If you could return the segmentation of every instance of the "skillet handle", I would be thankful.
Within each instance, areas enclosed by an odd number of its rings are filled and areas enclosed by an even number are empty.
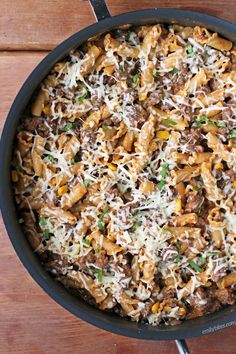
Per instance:
[[[89,0],[91,6],[93,10],[95,16],[98,22],[103,19],[110,17],[112,17],[111,16],[107,7],[105,0]]]
[[[175,342],[179,352],[179,354],[190,354],[190,353],[185,340],[183,339],[179,339],[181,340],[175,340]]]

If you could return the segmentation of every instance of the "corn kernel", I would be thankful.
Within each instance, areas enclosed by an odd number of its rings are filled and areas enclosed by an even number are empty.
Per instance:
[[[116,165],[113,164],[113,163],[109,163],[107,164],[109,169],[112,171],[116,171],[117,169]]]
[[[16,182],[20,179],[19,178],[18,174],[16,170],[13,170],[11,173],[12,182]]]
[[[175,211],[178,212],[180,212],[182,208],[182,203],[181,198],[177,198],[176,201]]]
[[[178,314],[180,316],[181,316],[185,315],[186,311],[185,309],[181,307],[180,309],[179,307]]]
[[[68,186],[66,185],[64,185],[58,188],[58,195],[60,196],[64,194],[68,191]]]
[[[170,312],[171,311],[171,307],[169,306],[164,306],[163,310],[166,312]]]
[[[170,135],[168,131],[162,130],[164,131],[159,131],[156,133],[156,137],[163,140],[168,140],[169,136]]]
[[[234,180],[233,183],[234,188],[236,188],[236,180]]]
[[[204,285],[204,286],[209,287],[213,284],[209,281],[207,281]]]
[[[46,114],[48,114],[50,111],[50,107],[51,106],[47,105],[43,108],[43,112]]]
[[[223,169],[223,165],[220,161],[220,163],[216,163],[214,166],[215,169]]]
[[[159,303],[156,303],[152,306],[151,311],[152,309],[152,313],[157,313],[159,309]]]

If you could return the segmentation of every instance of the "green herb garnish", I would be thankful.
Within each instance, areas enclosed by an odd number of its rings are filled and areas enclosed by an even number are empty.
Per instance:
[[[181,299],[181,300],[185,306],[189,306],[189,305],[188,301],[184,298]]]
[[[49,154],[48,156],[47,154],[47,158],[49,161],[53,161],[54,159],[54,157],[53,156]]]
[[[139,227],[141,226],[141,222],[139,221],[138,221],[134,222],[134,224],[132,225],[132,229],[135,230]]]
[[[213,252],[207,252],[206,255],[208,257],[217,255],[219,252],[220,251],[215,251]]]
[[[162,178],[165,178],[167,174],[168,170],[168,165],[169,167],[168,163],[164,162],[166,163],[163,163],[161,167],[162,167],[161,170],[160,174]]]
[[[95,251],[95,254],[98,254],[100,252],[100,248],[98,246]]]
[[[126,34],[125,39],[126,41],[130,41],[131,35],[131,33],[127,33],[129,34]]]
[[[109,207],[106,207],[104,211],[104,212],[101,213],[99,217],[99,219],[97,223],[99,231],[103,233],[105,233],[105,229],[103,223],[102,224],[103,220],[103,219],[105,215],[109,210]]]
[[[179,70],[175,67],[174,67],[171,72],[172,74],[176,74],[178,71]]]
[[[71,159],[71,164],[75,164],[75,162],[76,162],[74,158]]]
[[[207,263],[207,259],[204,257],[202,256],[198,258],[199,262],[201,262],[203,264]]]
[[[139,72],[137,72],[137,73],[132,76],[133,77],[126,79],[129,81],[127,82],[136,83],[138,79],[138,77],[139,77],[141,73]]]
[[[192,188],[194,191],[198,191],[202,189],[201,187],[196,186],[192,186]]]
[[[90,246],[90,244],[89,240],[84,239],[82,242],[87,245]]]
[[[83,184],[84,182],[84,185],[86,188],[89,187],[90,183],[90,180],[86,178],[85,177]]]
[[[155,67],[152,71],[152,75],[155,77],[157,77],[157,69]]]
[[[205,270],[203,268],[198,265],[193,261],[188,261],[188,263],[191,267],[192,269],[198,272],[202,272]]]
[[[89,96],[89,92],[87,88],[83,86],[83,94],[79,97],[76,99],[80,102],[82,101]]]
[[[39,224],[42,226],[45,226],[47,223],[45,218],[41,217],[39,220]]]
[[[93,268],[91,268],[92,272],[97,273],[98,277],[98,280],[101,284],[102,282],[103,274],[101,269]]]
[[[230,135],[229,133],[228,138],[232,139],[230,138],[236,138],[236,129],[232,129],[234,130],[231,130]]]
[[[103,126],[102,124],[102,129],[105,130],[109,129],[108,128],[108,127],[105,123]]]
[[[48,229],[44,231],[43,234],[44,238],[47,240],[51,239],[50,238],[50,233]]]
[[[67,123],[62,129],[61,127],[61,131],[66,132],[67,132],[72,129],[74,125],[72,124],[74,123]]]
[[[178,255],[174,257],[174,261],[178,263],[179,262],[181,261],[181,257],[178,253]]]
[[[172,235],[173,235],[173,233],[172,229],[168,228],[169,227],[165,227],[164,226],[163,231],[168,232]]]
[[[192,45],[190,43],[187,47],[186,45],[186,50],[187,54],[189,54],[191,56],[195,56],[195,52]]]
[[[169,125],[174,126],[178,124],[174,121],[170,119],[163,119],[163,123]]]
[[[165,180],[161,180],[157,185],[160,190],[166,185],[166,184]]]

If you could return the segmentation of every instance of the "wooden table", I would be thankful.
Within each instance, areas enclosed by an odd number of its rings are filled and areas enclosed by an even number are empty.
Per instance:
[[[112,334],[96,328],[74,317],[48,297],[32,279],[19,261],[11,245],[2,222],[0,222],[0,229],[0,354],[89,354],[95,352],[99,354],[152,354],[157,353],[164,354],[178,353],[174,342],[163,341],[159,342],[131,339]],[[23,82],[32,70],[50,50],[70,35],[95,21],[91,10],[88,1],[72,0],[0,0],[0,128],[2,128],[11,103],[13,99]],[[221,17],[235,22],[236,14],[235,0],[200,0],[196,1],[186,0],[181,1],[167,0],[163,1],[147,0],[108,0],[107,3],[112,16],[123,12],[151,7],[176,7],[204,12]],[[236,353],[236,345],[235,326],[219,332],[199,338],[189,339],[188,343],[191,353],[218,353],[231,354]]]

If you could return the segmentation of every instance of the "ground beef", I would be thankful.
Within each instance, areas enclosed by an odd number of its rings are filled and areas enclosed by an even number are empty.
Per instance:
[[[112,76],[110,76],[104,75],[103,82],[104,85],[112,86],[113,85],[116,83],[116,79]]]
[[[36,117],[30,118],[32,117],[28,117],[24,119],[22,124],[22,128],[33,133],[37,132],[40,136],[45,137],[47,137],[50,131],[50,128],[45,124],[46,120],[45,118],[41,117]],[[51,123],[50,124],[51,126]]]
[[[164,287],[162,290],[163,297],[164,299],[168,298],[172,298],[176,297],[176,289],[171,287]]]
[[[103,104],[104,100],[101,96],[99,99],[96,95],[92,95],[91,98],[91,102],[93,106],[93,107],[95,110],[99,109],[102,104]]]
[[[222,118],[223,120],[227,120],[231,118],[232,118],[233,114],[234,114],[232,108],[230,107],[228,107],[222,110]]]
[[[96,131],[92,130],[87,130],[80,128],[79,130],[79,134],[81,143],[85,143],[94,144],[96,140]]]
[[[140,105],[137,104],[133,105],[129,111],[129,116],[130,122],[132,126],[137,127],[137,126],[140,128],[142,124],[146,121],[148,117],[148,112]]]
[[[105,269],[107,267],[109,260],[108,255],[107,257],[104,253],[100,253],[96,258],[96,260],[94,264],[96,266],[100,268]]]
[[[236,299],[236,294],[230,289],[219,289],[215,291],[216,298],[224,305],[231,305],[235,303]]]
[[[191,128],[191,129],[183,131],[181,135],[180,146],[183,145],[185,146],[186,150],[190,151],[191,152],[202,152],[204,151],[204,147],[202,146],[203,142],[203,138],[202,134],[201,129],[197,128]]]
[[[161,90],[156,90],[152,92],[149,96],[146,101],[146,105],[147,107],[150,106],[154,106],[159,103],[160,103],[161,99],[162,99],[162,95],[160,91]]]
[[[190,212],[198,212],[200,207],[201,207],[204,201],[204,197],[201,192],[200,190],[197,194],[192,194],[187,197],[186,205],[185,206],[185,211]]]
[[[146,301],[145,306],[141,311],[141,316],[143,317],[147,317],[150,312],[151,312],[151,308],[153,304],[154,303],[147,302]]]
[[[199,287],[195,292],[195,294],[188,297],[188,301],[190,305],[190,310],[187,316],[188,319],[202,316],[205,314],[214,312],[220,309],[220,302],[215,298],[212,292],[207,290],[202,287]]]
[[[175,93],[176,93],[180,90],[187,80],[188,78],[188,67],[186,63],[181,63],[180,67],[178,71],[177,75],[173,75],[173,76],[171,79],[171,85],[174,92]]]
[[[44,264],[47,270],[51,271],[53,270],[55,271],[57,275],[61,275],[65,274],[65,269],[69,267],[70,266],[70,262],[69,264],[68,259],[63,257],[58,254],[49,252],[47,252],[47,255],[48,257]]]
[[[128,89],[130,90],[126,90],[123,95],[123,100],[130,104],[133,104],[138,98],[138,94],[136,90]]]

